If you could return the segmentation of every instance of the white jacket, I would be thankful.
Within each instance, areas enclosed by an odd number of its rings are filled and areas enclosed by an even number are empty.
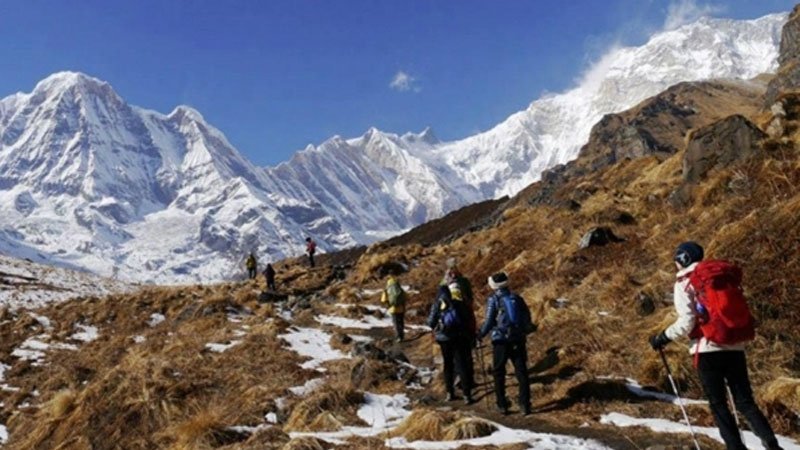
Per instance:
[[[688,276],[696,267],[698,263],[695,263],[678,272],[676,281],[674,287],[674,305],[679,318],[669,327],[665,330],[665,334],[670,340],[674,340],[682,336],[688,336],[694,330],[696,323],[696,305],[695,294],[689,282]],[[716,344],[703,337],[698,340],[692,340],[690,344],[690,354],[720,351],[744,351],[744,344],[738,344],[729,346]]]

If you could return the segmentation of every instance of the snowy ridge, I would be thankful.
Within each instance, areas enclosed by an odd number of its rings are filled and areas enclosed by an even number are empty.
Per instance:
[[[31,93],[18,93],[0,100],[0,252],[37,261],[84,269],[125,280],[168,283],[229,279],[240,274],[243,255],[251,251],[274,258],[301,254],[304,236],[312,235],[325,251],[386,238],[473,202],[515,193],[540,177],[542,171],[573,159],[587,139],[592,126],[606,113],[622,111],[680,81],[714,78],[749,78],[775,69],[781,29],[786,15],[773,15],[750,21],[703,19],[672,31],[656,34],[644,46],[614,49],[593,66],[573,90],[541,98],[488,131],[455,142],[440,142],[430,130],[399,135],[372,129],[354,140],[337,137],[297,153],[291,160],[272,168],[255,167],[194,109],[181,105],[167,115],[128,105],[107,83],[73,71],[57,73],[38,83]]]

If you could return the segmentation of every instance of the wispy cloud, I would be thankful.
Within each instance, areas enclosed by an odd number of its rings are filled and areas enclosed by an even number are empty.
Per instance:
[[[405,92],[409,91],[416,92],[420,92],[421,89],[418,84],[417,79],[408,73],[401,70],[396,73],[389,84],[389,87],[394,90],[401,92]]]
[[[725,6],[708,3],[699,3],[695,0],[678,0],[669,4],[663,28],[666,30],[672,30],[684,25],[695,21],[700,18],[719,14],[725,11]]]

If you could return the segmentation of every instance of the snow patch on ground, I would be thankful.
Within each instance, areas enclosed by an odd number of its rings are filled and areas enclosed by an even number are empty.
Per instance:
[[[242,342],[239,340],[233,340],[225,344],[219,343],[206,343],[205,348],[213,352],[222,353],[237,345]]]
[[[8,441],[9,436],[8,433],[7,429],[5,425],[0,424],[0,444],[6,444]]]
[[[648,390],[641,386],[637,381],[630,378],[612,377],[599,377],[600,379],[624,381],[627,389],[635,395],[645,398],[650,398],[665,402],[671,403],[676,405],[680,405],[678,398],[673,395]],[[682,399],[684,405],[706,405],[708,401],[684,398]]]
[[[150,319],[147,323],[150,327],[154,327],[158,325],[166,320],[166,317],[162,314],[156,313],[154,313],[150,315]]]
[[[355,319],[338,316],[328,315],[320,315],[315,317],[315,320],[320,323],[326,325],[331,325],[342,328],[359,329],[383,328],[392,326],[391,318],[380,319],[370,315],[366,315],[359,319]]]
[[[406,448],[430,450],[447,449],[455,449],[465,445],[472,446],[500,446],[524,443],[532,450],[599,450],[609,448],[596,441],[569,436],[544,433],[538,433],[523,429],[511,429],[494,422],[486,421],[497,427],[497,431],[488,436],[473,439],[452,441],[414,441],[410,442],[401,437],[386,440],[386,446],[394,448]]]
[[[138,344],[142,343],[146,341],[146,339],[144,336],[140,335],[136,335],[132,338],[134,342]]]
[[[45,355],[44,351],[48,349],[50,345],[40,340],[36,337],[32,337],[23,342],[20,346],[12,351],[11,355],[26,361],[32,361],[32,365],[37,366],[43,362]],[[42,338],[42,336],[38,336],[38,338]]]
[[[319,369],[324,362],[334,360],[346,358],[348,356],[338,350],[331,347],[329,343],[331,335],[321,330],[313,328],[290,327],[287,334],[278,335],[278,337],[284,339],[289,345],[290,349],[303,356],[311,359],[300,366],[306,369]]]
[[[365,402],[359,409],[357,413],[358,417],[368,424],[373,429],[379,429],[384,430],[398,425],[404,419],[411,414],[406,408],[410,402],[408,398],[405,394],[397,394],[392,396],[368,393],[364,393]]]
[[[325,380],[322,378],[315,378],[308,381],[302,385],[288,388],[289,391],[293,394],[300,397],[306,396],[325,383]]]
[[[384,289],[362,289],[360,293],[361,293],[362,296],[369,297],[377,295],[382,293]]]
[[[96,327],[92,326],[77,324],[76,327],[82,331],[77,332],[70,336],[70,339],[81,341],[86,343],[91,342],[95,340],[99,337],[98,329]]]
[[[648,428],[655,432],[674,433],[689,433],[689,428],[684,424],[671,421],[665,419],[643,418],[637,418],[619,413],[610,413],[602,416],[599,423],[623,427],[640,426]],[[745,446],[750,449],[755,450],[760,450],[764,448],[759,438],[751,432],[747,431],[743,433]],[[693,426],[695,433],[707,436],[720,442],[724,442],[716,428]],[[786,437],[779,436],[778,439],[781,446],[784,450],[800,450],[800,444]]]
[[[36,314],[32,312],[29,312],[29,315],[35,319],[40,325],[47,329],[51,329],[52,325],[50,319],[44,316]]]

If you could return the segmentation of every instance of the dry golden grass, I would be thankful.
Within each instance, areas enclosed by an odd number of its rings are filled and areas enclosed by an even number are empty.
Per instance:
[[[280,448],[283,450],[326,450],[332,447],[323,440],[313,437],[308,436],[306,437],[300,437],[292,439]]]
[[[466,415],[462,412],[425,409],[417,409],[396,428],[386,435],[393,437],[401,436],[410,441],[421,440],[434,441],[457,440],[470,439],[487,436],[496,431],[496,427],[485,420]]]
[[[417,409],[397,427],[388,434],[389,436],[396,437],[402,436],[409,441],[422,440],[427,440],[431,441],[442,440],[445,428],[454,421],[455,415],[451,412],[427,409]]]
[[[358,420],[355,414],[356,407],[363,402],[363,395],[346,386],[336,386],[328,385],[316,391],[300,401],[291,408],[291,413],[284,426],[284,431],[336,431],[343,423],[354,424]]]
[[[496,431],[497,427],[485,420],[472,417],[463,417],[444,428],[443,440],[465,440],[488,436]]]

